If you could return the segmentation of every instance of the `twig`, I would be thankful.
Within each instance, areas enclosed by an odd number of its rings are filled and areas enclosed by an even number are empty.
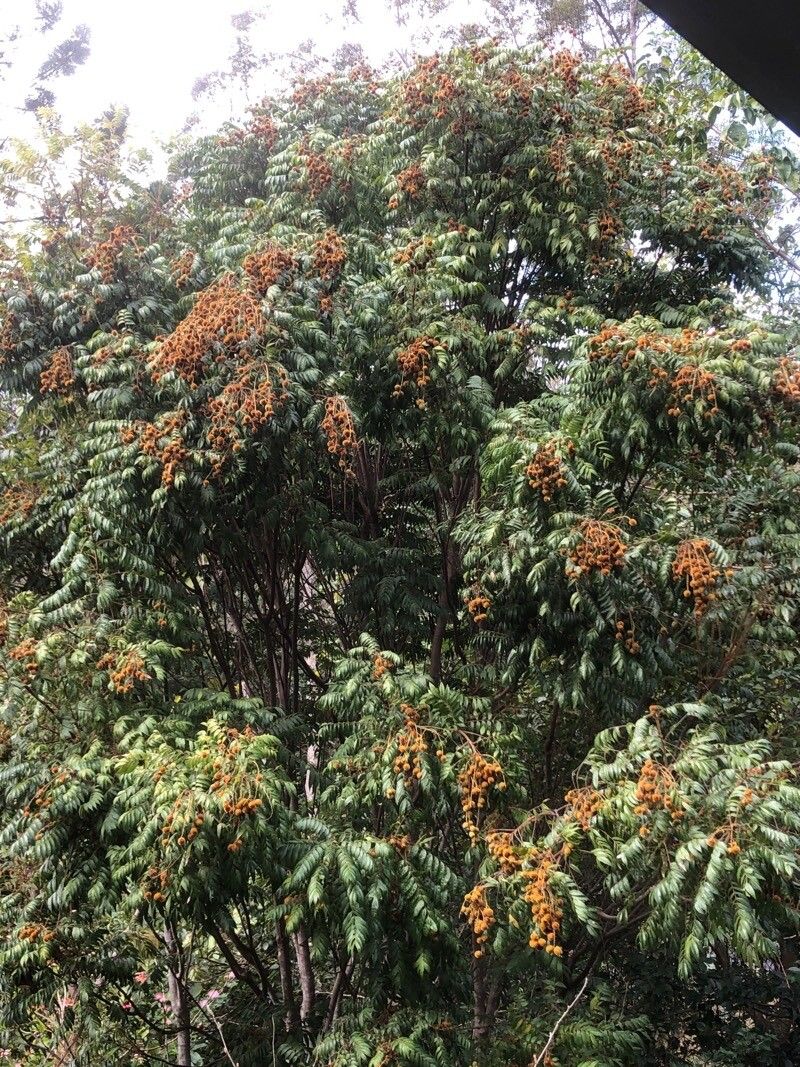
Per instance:
[[[561,1015],[549,1035],[546,1043],[531,1065],[531,1067],[539,1067],[552,1044],[561,1025],[569,1013],[573,1009],[584,992],[588,983],[588,976],[587,976],[577,994]]]

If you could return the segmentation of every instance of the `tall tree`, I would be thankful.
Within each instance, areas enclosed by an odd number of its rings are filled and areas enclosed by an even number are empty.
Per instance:
[[[15,411],[0,458],[3,724],[0,730],[0,1034],[20,1063],[531,1065],[776,1063],[797,1058],[798,695],[798,365],[767,316],[771,259],[761,235],[780,200],[773,161],[751,152],[733,168],[697,140],[684,152],[669,94],[637,85],[625,68],[573,55],[479,44],[420,60],[405,76],[385,81],[363,66],[303,81],[175,158],[169,183],[140,190],[93,164],[91,227],[70,206],[52,243],[46,213],[3,278],[0,382]]]

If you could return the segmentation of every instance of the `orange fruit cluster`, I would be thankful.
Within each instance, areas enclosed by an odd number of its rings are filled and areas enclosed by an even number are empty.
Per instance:
[[[397,174],[396,179],[399,190],[412,198],[416,198],[426,185],[426,180],[425,175],[420,165],[415,163]]]
[[[373,666],[372,677],[376,681],[383,677],[383,675],[391,671],[392,667],[391,661],[379,654],[373,659]]]
[[[240,290],[233,275],[227,275],[200,292],[192,309],[168,337],[163,338],[150,363],[153,380],[158,383],[169,371],[174,371],[192,387],[196,386],[206,358],[213,354],[220,363],[227,354],[237,351],[266,332],[266,324],[259,301],[253,293]]]
[[[162,826],[161,837],[162,847],[167,848],[173,841],[180,847],[185,847],[197,837],[205,821],[205,814],[195,806],[191,792],[187,791],[176,799]]]
[[[517,67],[513,66],[504,70],[501,75],[499,88],[495,91],[495,95],[499,102],[507,104],[512,102],[516,116],[525,117],[529,115],[533,96],[534,82],[529,76],[524,75]]]
[[[730,820],[726,826],[718,828],[711,833],[707,839],[707,843],[710,847],[714,847],[718,841],[727,841],[727,854],[733,856],[738,855],[741,851],[741,847],[734,837],[737,827],[735,820]]]
[[[4,311],[2,325],[0,325],[0,368],[4,365],[8,357],[12,355],[16,352],[18,341],[18,322],[17,318],[14,314],[3,309]]]
[[[209,421],[207,435],[210,447],[223,457],[214,461],[213,466],[214,473],[219,474],[227,453],[241,450],[243,434],[256,436],[274,415],[276,407],[284,401],[288,392],[288,378],[283,368],[274,368],[278,379],[277,386],[273,380],[271,368],[258,367],[255,361],[246,361],[237,368],[233,378],[224,387],[219,395],[210,399],[207,406]]]
[[[489,853],[498,865],[502,874],[509,875],[520,869],[522,865],[522,859],[518,856],[513,843],[513,833],[505,831],[489,831],[486,836],[486,843]]]
[[[99,271],[103,282],[107,284],[113,281],[118,261],[122,251],[128,244],[136,244],[136,234],[132,227],[125,225],[120,225],[113,229],[106,240],[98,244],[85,255],[84,259],[91,268]]]
[[[346,246],[344,241],[334,228],[329,228],[320,239],[315,242],[313,253],[313,266],[323,281],[331,282],[339,275],[347,259]]]
[[[554,866],[554,860],[550,851],[540,855],[535,866],[522,872],[522,876],[526,882],[523,897],[530,906],[533,927],[529,941],[530,948],[543,949],[549,954],[556,956],[562,956],[562,948],[556,942],[563,915],[563,910],[558,898],[551,889],[549,883]]]
[[[52,393],[62,396],[69,396],[75,381],[73,364],[70,352],[67,347],[61,347],[53,353],[45,369],[41,372],[39,389],[42,394]]]
[[[588,358],[590,362],[602,360],[609,361],[615,359],[620,353],[620,346],[627,338],[625,332],[618,326],[610,325],[588,340]],[[633,352],[623,352],[622,367],[627,368],[633,356]]]
[[[354,419],[344,397],[336,394],[327,398],[325,404],[325,415],[322,422],[322,427],[327,439],[327,448],[329,453],[338,458],[339,466],[342,470],[348,473],[352,471],[351,462],[353,454],[358,444]]]
[[[189,284],[191,273],[196,259],[196,255],[192,250],[187,249],[171,263],[172,278],[175,285],[179,288],[184,288]]]
[[[428,745],[419,727],[417,710],[408,704],[401,704],[401,710],[405,717],[405,723],[403,731],[398,735],[397,742],[398,752],[394,762],[394,770],[396,774],[402,774],[408,782],[421,779],[423,772],[421,756],[428,751]]]
[[[434,254],[434,240],[427,234],[425,237],[413,239],[403,248],[395,252],[393,256],[393,262],[400,265],[408,265],[413,269],[422,269]]]
[[[259,295],[263,295],[283,277],[295,268],[296,262],[292,254],[277,243],[270,243],[261,251],[249,254],[243,261],[243,270],[248,277],[253,288]]]
[[[800,404],[800,361],[790,357],[782,357],[778,362],[778,366],[774,380],[774,390],[781,399],[788,404]]]
[[[169,487],[173,485],[175,476],[181,464],[187,457],[188,453],[181,436],[181,430],[186,420],[186,411],[174,411],[161,416],[156,423],[137,422],[124,427],[120,433],[123,443],[129,444],[138,439],[138,444],[142,453],[155,459],[162,465],[161,481],[163,486]]]
[[[27,638],[9,650],[9,655],[11,659],[21,664],[29,675],[35,674],[38,669],[38,664],[36,659],[36,655],[38,648],[38,642],[33,638]]]
[[[489,792],[494,787],[501,791],[505,790],[506,786],[501,766],[495,759],[486,757],[476,750],[467,765],[461,772],[458,778],[460,788],[463,817],[462,827],[468,835],[472,844],[476,843],[479,837],[479,822],[481,813],[487,806]]]
[[[634,626],[632,622],[627,623],[623,620],[618,620],[615,625],[615,640],[618,642],[624,642],[626,650],[632,655],[636,655],[641,651],[641,647],[639,643],[636,639]]]
[[[609,576],[615,568],[620,568],[624,565],[626,548],[619,526],[600,520],[588,519],[580,524],[581,541],[567,554],[578,574],[589,574],[593,571],[597,571],[604,576]]]
[[[673,578],[685,583],[683,597],[694,601],[694,615],[698,620],[703,617],[711,603],[716,597],[715,589],[722,572],[713,564],[710,553],[710,543],[704,538],[683,541],[679,546],[672,567]]]
[[[14,519],[23,519],[29,516],[38,498],[38,493],[33,485],[26,483],[22,483],[6,488],[0,495],[0,526]]]
[[[568,791],[565,796],[565,801],[570,807],[570,815],[581,827],[584,831],[588,829],[592,818],[601,810],[604,798],[600,792],[589,786]]]
[[[22,926],[17,935],[19,940],[31,942],[40,939],[45,942],[52,941],[55,937],[55,931],[48,929],[45,925],[34,923],[30,923]]]
[[[418,389],[423,391],[430,381],[429,370],[429,362],[431,354],[438,344],[435,338],[424,335],[417,338],[397,354],[396,359],[402,375],[401,382],[395,385],[393,395],[398,398],[403,395],[405,385],[408,379],[413,379]],[[418,404],[424,405],[424,401],[418,401]]]
[[[620,219],[607,210],[600,213],[598,217],[598,227],[600,234],[601,240],[606,241],[612,240],[622,231],[622,224]]]
[[[143,892],[144,899],[159,903],[167,900],[168,887],[170,879],[170,874],[169,870],[152,867],[148,869],[145,884],[146,887]],[[169,844],[169,834],[166,839],[162,837],[162,844]]]
[[[578,88],[578,82],[577,71],[582,63],[579,55],[567,49],[562,49],[553,56],[553,65],[556,76],[563,82],[568,92],[574,95]]]
[[[294,89],[291,97],[292,101],[296,106],[301,107],[320,98],[333,83],[333,76],[329,74],[318,78],[305,80],[297,84]]]
[[[472,596],[466,595],[465,602],[468,610],[474,622],[479,626],[488,619],[488,612],[491,606],[491,600],[486,596],[479,592],[475,592]]]
[[[132,649],[120,655],[110,652],[104,654],[96,664],[97,668],[101,670],[108,669],[110,679],[116,692],[120,694],[126,694],[131,692],[137,682],[146,682],[151,680],[151,676],[144,669],[144,660],[138,652]]]
[[[411,76],[404,80],[402,87],[402,99],[413,125],[422,125],[425,120],[424,116],[428,109],[433,108],[433,116],[438,119],[446,118],[451,103],[460,93],[454,80],[446,71],[442,70],[440,57],[436,54],[419,62]]]
[[[645,816],[656,810],[662,809],[669,812],[673,821],[679,821],[684,814],[681,804],[676,799],[676,784],[672,772],[666,767],[649,758],[644,763],[641,769],[635,792],[636,805],[634,809],[635,814]],[[643,825],[639,832],[644,838],[649,832],[648,827]]]
[[[481,958],[484,953],[483,947],[488,940],[488,934],[495,921],[494,912],[487,900],[485,886],[477,885],[465,895],[461,908],[461,913],[469,924],[472,930],[476,947],[473,953],[475,958]]]
[[[549,441],[540,447],[526,468],[525,473],[531,488],[540,493],[544,502],[549,503],[558,489],[563,488],[567,484],[563,474],[561,460],[558,454],[555,441]]]
[[[302,153],[306,169],[306,182],[311,196],[315,199],[320,198],[330,185],[333,179],[333,172],[330,164],[325,156],[314,152],[307,148]]]
[[[674,417],[681,416],[683,406],[699,401],[708,407],[703,416],[709,419],[719,413],[716,395],[716,379],[712,373],[695,364],[684,364],[671,379],[671,403],[667,413]]]

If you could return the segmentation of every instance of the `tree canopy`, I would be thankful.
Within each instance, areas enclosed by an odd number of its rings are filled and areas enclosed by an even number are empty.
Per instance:
[[[565,1067],[790,1063],[796,1056],[798,890],[798,421],[800,367],[771,313],[774,259],[765,237],[781,202],[779,160],[755,149],[732,161],[696,135],[677,103],[687,87],[564,50],[510,49],[490,41],[423,58],[403,76],[384,78],[362,65],[307,79],[173,157],[169,179],[140,187],[126,170],[120,125],[111,117],[83,137],[91,152],[68,190],[52,188],[40,218],[5,248],[0,294],[0,544],[0,1043],[19,1064],[271,1064]],[[47,161],[30,152],[14,172],[22,182]],[[51,128],[50,152],[70,149]]]

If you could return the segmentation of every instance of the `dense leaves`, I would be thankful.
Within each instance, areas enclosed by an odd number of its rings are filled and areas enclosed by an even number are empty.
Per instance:
[[[0,471],[1,621],[0,1034],[20,1063],[605,1064],[791,1063],[795,1046],[799,794],[797,785],[798,365],[757,301],[769,293],[770,260],[761,235],[780,201],[769,160],[759,152],[734,169],[720,156],[684,149],[668,106],[617,66],[487,43],[424,59],[400,79],[385,81],[363,67],[306,81],[174,157],[170,181],[138,190],[126,175],[114,124],[85,135],[96,156],[79,198],[64,195],[3,273],[0,367],[6,416]]]

